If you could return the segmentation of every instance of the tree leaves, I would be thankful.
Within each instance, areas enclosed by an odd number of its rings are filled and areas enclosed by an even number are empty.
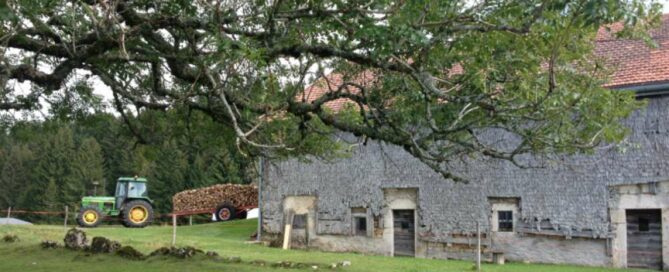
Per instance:
[[[289,157],[337,157],[345,149],[334,134],[343,132],[398,145],[445,177],[457,179],[445,166],[457,157],[482,155],[515,162],[516,155],[527,153],[589,152],[600,142],[621,140],[626,129],[618,122],[639,106],[628,94],[610,92],[600,87],[607,77],[591,53],[598,28],[616,23],[620,36],[650,40],[647,31],[658,21],[659,7],[655,1],[590,0],[578,1],[289,1],[149,1],[77,2],[50,1],[46,3],[9,2],[8,8],[22,24],[1,24],[5,47],[19,50],[25,64],[3,57],[0,68],[9,80],[30,81],[34,87],[33,98],[67,86],[68,78],[77,69],[87,70],[113,90],[118,110],[133,133],[144,143],[166,141],[150,132],[165,129],[155,125],[150,109],[184,109],[205,114],[220,125],[220,133],[232,138],[240,154],[270,156],[277,159]],[[332,71],[342,82],[327,83],[327,95],[304,101],[296,98],[313,80],[326,77]],[[487,130],[503,130],[505,139],[522,139],[495,146],[480,137]],[[357,105],[335,113],[326,107],[334,101],[345,99]],[[23,109],[13,96],[0,99],[0,108]],[[361,84],[359,74],[370,72],[378,79],[374,84]],[[86,88],[71,88],[68,93],[86,93]],[[69,96],[84,100],[87,96]]]

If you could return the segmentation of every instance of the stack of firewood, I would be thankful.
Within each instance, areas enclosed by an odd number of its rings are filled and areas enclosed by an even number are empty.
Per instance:
[[[230,204],[236,207],[249,206],[257,206],[258,194],[257,186],[248,185],[228,184],[219,184],[213,186],[190,190],[180,192],[174,195],[173,200],[173,212],[180,212],[213,210],[223,204]]]

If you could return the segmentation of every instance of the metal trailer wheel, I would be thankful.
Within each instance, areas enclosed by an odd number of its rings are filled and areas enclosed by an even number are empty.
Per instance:
[[[235,219],[236,215],[236,212],[235,207],[229,204],[223,204],[217,208],[216,213],[215,213],[217,221],[227,221]]]

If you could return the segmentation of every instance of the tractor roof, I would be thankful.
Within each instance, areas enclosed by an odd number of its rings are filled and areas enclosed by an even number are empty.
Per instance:
[[[142,177],[121,177],[117,179],[119,180],[117,181],[132,182],[141,182],[146,183],[147,181],[147,179]]]

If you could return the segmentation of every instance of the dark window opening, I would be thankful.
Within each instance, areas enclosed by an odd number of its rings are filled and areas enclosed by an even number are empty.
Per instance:
[[[293,221],[293,229],[306,229],[307,217],[307,215],[305,214],[301,214],[299,215],[295,215]]]
[[[649,219],[647,218],[639,218],[638,221],[638,231],[643,232],[648,232],[650,228],[649,223]]]
[[[498,231],[501,232],[512,232],[513,230],[513,212],[511,211],[498,211]]]
[[[359,236],[367,236],[367,223],[368,225],[367,219],[368,217],[367,212],[367,208],[363,207],[351,207],[352,225],[353,223],[352,230],[352,235]]]
[[[367,218],[365,217],[354,217],[355,231],[354,235],[355,234],[357,236],[366,236],[367,234]]]

